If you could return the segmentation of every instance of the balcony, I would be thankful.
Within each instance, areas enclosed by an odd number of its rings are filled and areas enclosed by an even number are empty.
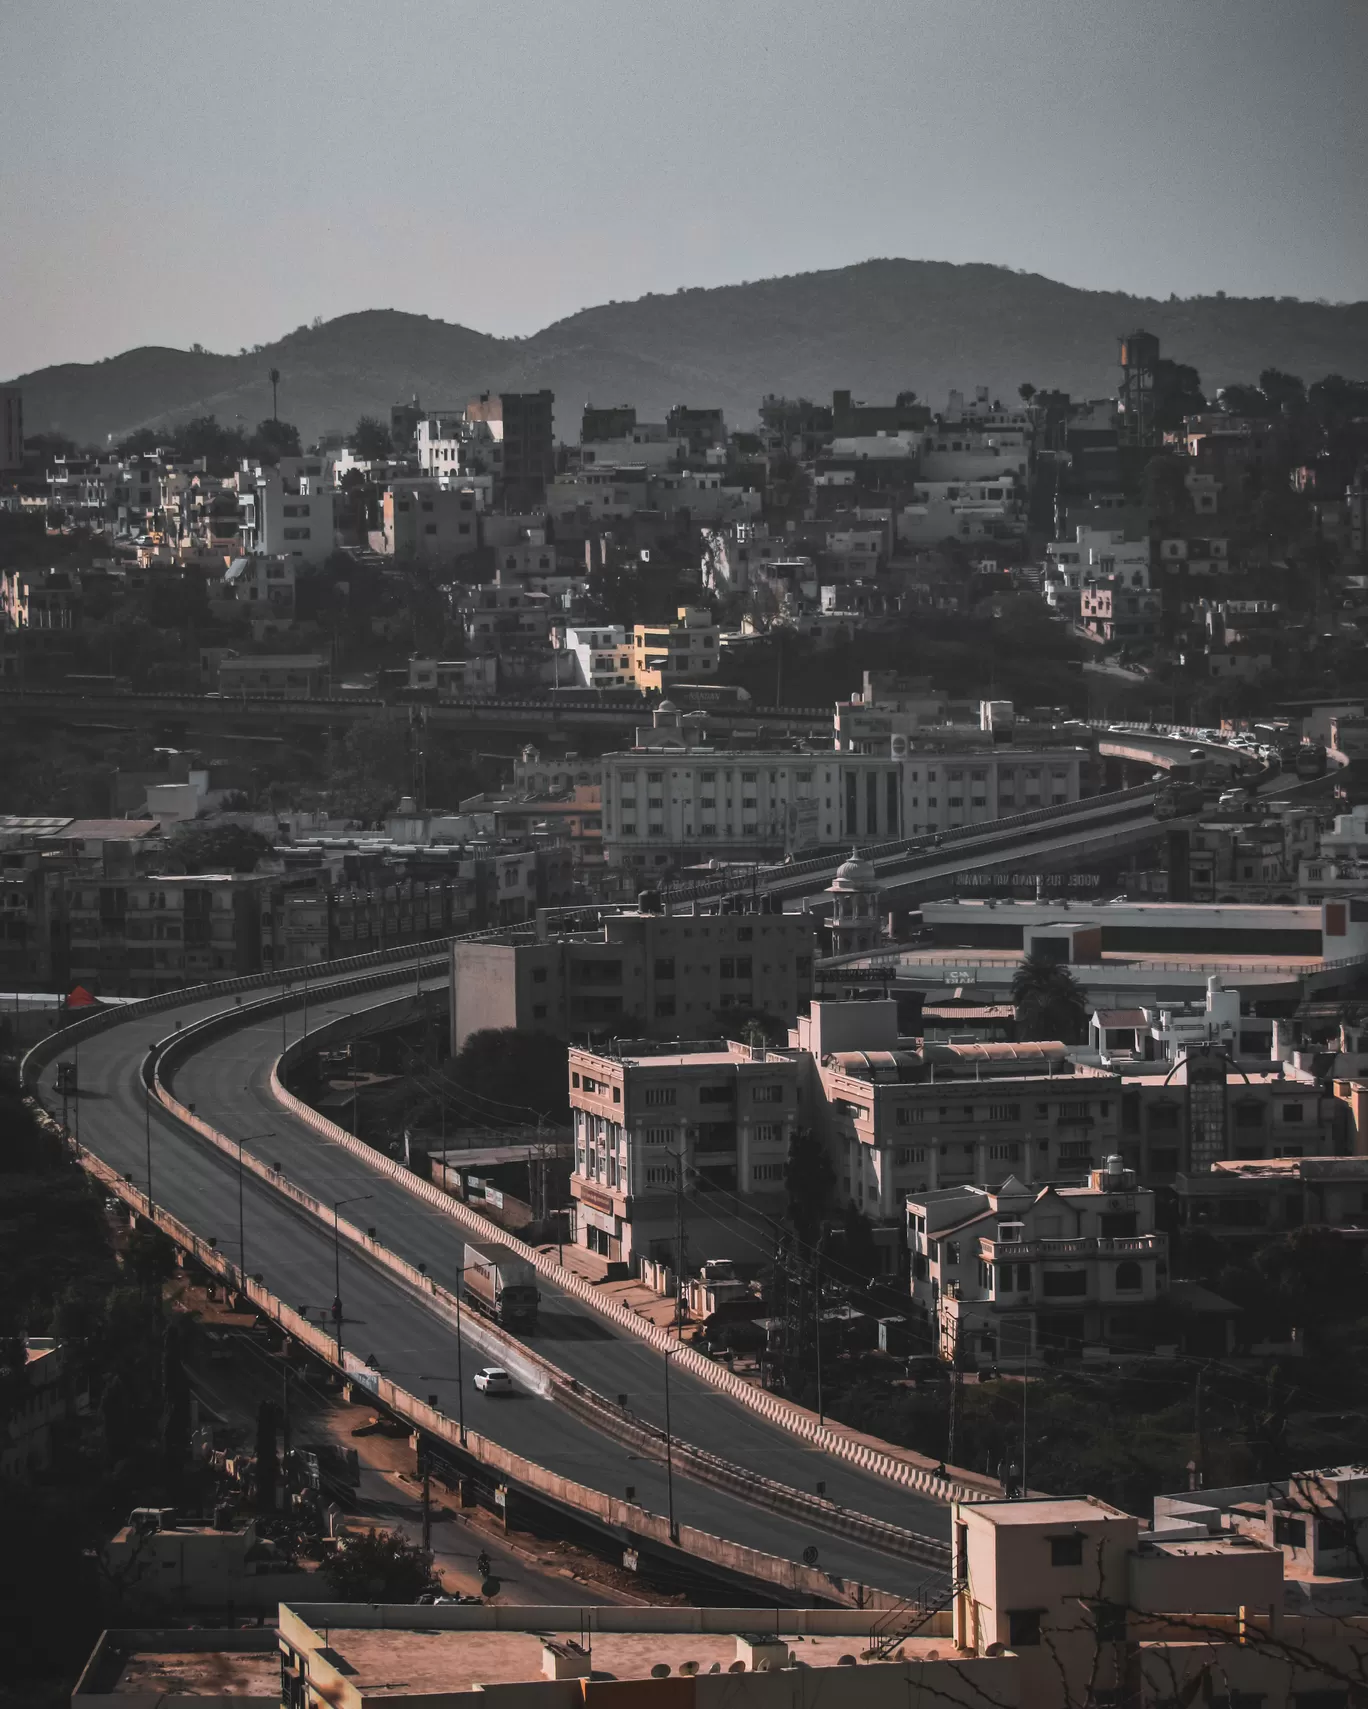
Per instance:
[[[1121,1237],[1085,1237],[1070,1239],[1046,1239],[1027,1242],[1003,1242],[984,1237],[979,1238],[978,1253],[981,1258],[994,1262],[1021,1262],[1033,1260],[1065,1260],[1091,1256],[1162,1256],[1167,1254],[1167,1237],[1164,1233]]]

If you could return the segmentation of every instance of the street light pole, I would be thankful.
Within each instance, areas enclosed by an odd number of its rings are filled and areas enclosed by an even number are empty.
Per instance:
[[[667,1481],[667,1491],[669,1534],[671,1542],[677,1544],[679,1540],[678,1528],[675,1520],[672,1457],[672,1437],[670,1403],[670,1360],[680,1349],[676,1347],[665,1350],[665,1383],[664,1387]]]
[[[153,1211],[152,1147],[150,1119],[151,1090],[150,1085],[150,1075],[154,1070],[154,1065],[149,1065],[149,1077],[144,1079],[146,1178],[148,1209],[149,1217]],[[150,1054],[154,1055],[156,1047],[155,1040],[150,1047]]]
[[[340,1290],[340,1241],[338,1212],[342,1206],[371,1199],[373,1195],[365,1194],[333,1200],[334,1226],[335,1294],[333,1304],[333,1312],[339,1365],[343,1364],[342,1327],[343,1314]]]
[[[274,1130],[266,1130],[260,1133],[239,1137],[236,1142],[237,1150],[239,1244],[239,1265],[241,1290],[245,1292],[247,1277],[245,1258],[244,1199],[244,1147],[247,1142],[274,1136]]]

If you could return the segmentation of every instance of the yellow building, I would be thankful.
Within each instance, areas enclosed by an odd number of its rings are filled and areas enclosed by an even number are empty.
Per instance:
[[[680,606],[673,624],[635,624],[633,631],[632,667],[635,684],[640,691],[665,691],[673,684],[704,677],[715,677],[718,666],[718,631],[710,611],[705,607]]]

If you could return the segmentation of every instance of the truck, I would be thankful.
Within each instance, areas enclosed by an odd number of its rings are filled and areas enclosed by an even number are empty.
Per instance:
[[[491,1241],[467,1241],[464,1248],[462,1294],[466,1303],[501,1326],[514,1330],[535,1328],[539,1298],[535,1268],[529,1260],[521,1257],[509,1245]]]
[[[1154,801],[1154,812],[1156,819],[1165,820],[1200,812],[1204,804],[1205,796],[1201,787],[1188,781],[1174,780],[1165,785],[1156,795]]]

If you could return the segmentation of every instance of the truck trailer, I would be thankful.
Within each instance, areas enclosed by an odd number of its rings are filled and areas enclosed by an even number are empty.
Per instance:
[[[531,1262],[521,1257],[508,1245],[491,1241],[467,1241],[464,1248],[463,1297],[468,1304],[503,1327],[515,1330],[535,1328],[539,1298],[535,1268]]]

